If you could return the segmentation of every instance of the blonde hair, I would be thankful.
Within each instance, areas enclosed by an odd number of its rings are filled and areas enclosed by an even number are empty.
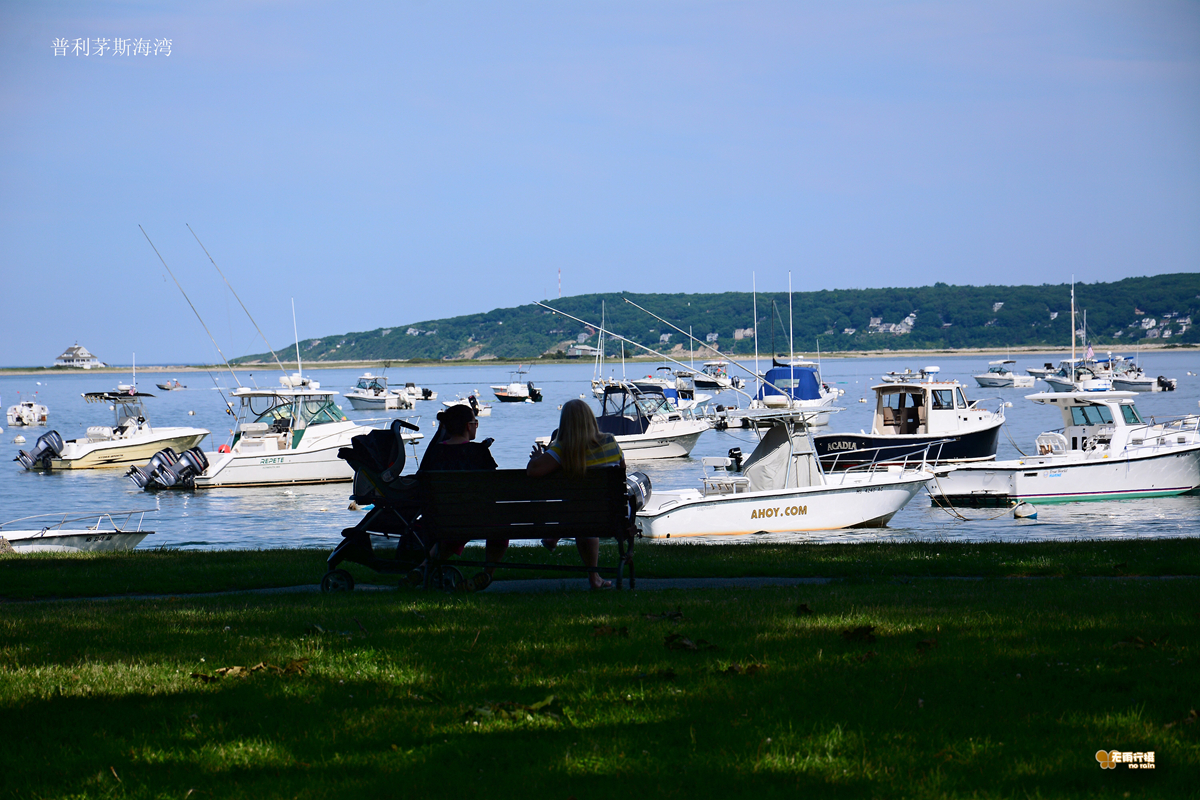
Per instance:
[[[564,405],[561,413],[558,431],[555,441],[559,446],[563,471],[568,474],[578,475],[586,472],[586,459],[588,451],[599,442],[599,431],[595,417],[591,409],[584,400],[574,399]]]

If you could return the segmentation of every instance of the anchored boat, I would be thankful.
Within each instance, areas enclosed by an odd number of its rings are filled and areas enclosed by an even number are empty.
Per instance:
[[[0,552],[5,552],[5,543],[17,553],[46,552],[104,552],[134,549],[146,536],[154,533],[141,528],[145,513],[153,513],[152,509],[73,516],[53,514],[35,515],[0,524]],[[72,523],[85,523],[74,527],[66,527]],[[31,527],[30,520],[40,520]],[[137,515],[136,524],[132,518]]]

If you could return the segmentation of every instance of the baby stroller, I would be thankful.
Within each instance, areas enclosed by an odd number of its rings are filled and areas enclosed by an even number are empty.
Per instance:
[[[348,591],[354,589],[354,580],[349,572],[337,566],[344,561],[358,563],[383,574],[406,574],[415,571],[423,583],[426,578],[419,568],[427,559],[429,549],[421,538],[417,521],[420,511],[420,493],[415,475],[401,475],[406,461],[402,429],[417,431],[418,427],[402,420],[394,420],[389,428],[354,437],[349,448],[339,449],[338,456],[349,463],[354,470],[352,501],[359,506],[373,506],[357,525],[342,531],[343,540],[331,553],[327,561],[328,570],[321,582],[321,591]],[[430,582],[435,586],[452,588],[463,581],[461,573],[452,567],[444,567]]]

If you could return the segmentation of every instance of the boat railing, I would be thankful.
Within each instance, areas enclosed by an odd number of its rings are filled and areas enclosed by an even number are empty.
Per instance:
[[[134,515],[138,515],[135,532],[141,531],[145,514],[154,512],[158,509],[139,509],[135,510],[93,513],[77,516],[60,515],[56,513],[33,515],[11,520],[0,524],[0,535],[5,527],[29,520],[55,518],[58,522],[51,524],[41,524],[39,535],[58,529],[69,523],[96,519],[95,525],[89,526],[89,530],[98,530],[101,523],[107,519],[116,532],[128,532],[127,528],[132,522]],[[119,524],[117,518],[122,520]]]
[[[1126,447],[1160,446],[1195,443],[1200,440],[1200,415],[1189,415],[1161,420],[1151,417],[1149,422],[1130,427]]]
[[[825,471],[858,472],[873,474],[881,470],[889,470],[897,466],[903,471],[927,468],[931,461],[935,462],[940,460],[943,447],[955,439],[941,439],[920,444],[913,443],[910,451],[897,458],[884,458],[882,451],[911,446],[903,444],[894,444],[870,448],[863,448],[836,454],[831,463],[821,462]],[[838,463],[844,455],[854,457],[856,462],[842,470],[838,470]],[[875,453],[874,457],[867,463],[857,463],[862,453]],[[934,457],[930,457],[931,450],[935,452]]]

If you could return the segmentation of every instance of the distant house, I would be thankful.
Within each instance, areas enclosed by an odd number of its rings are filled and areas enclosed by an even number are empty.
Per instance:
[[[659,340],[659,344],[666,344],[670,342],[671,337],[672,333],[665,333],[660,335]]]
[[[992,306],[993,313],[997,312],[1004,306],[1004,302],[994,302]]]
[[[717,341],[719,337],[719,333],[710,333],[706,335],[706,341],[711,344]]]
[[[599,349],[593,346],[581,343],[577,343],[568,348],[565,353],[567,357],[575,358],[580,357],[596,357],[599,353]]]
[[[70,367],[88,369],[95,367],[105,367],[106,365],[98,359],[85,348],[76,343],[64,351],[55,361],[55,367]]]

